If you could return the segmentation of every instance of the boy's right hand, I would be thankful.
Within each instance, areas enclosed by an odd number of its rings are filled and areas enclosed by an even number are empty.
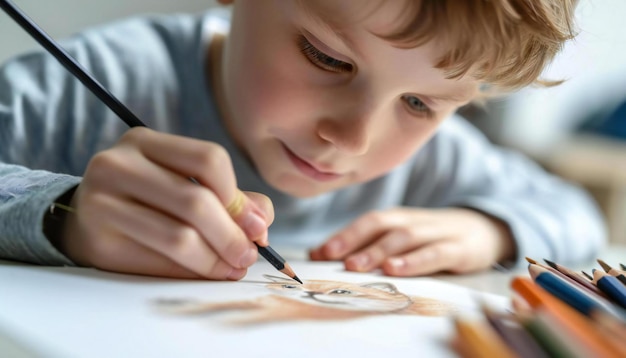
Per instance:
[[[90,266],[110,271],[168,277],[238,280],[244,276],[248,267],[256,262],[257,250],[253,242],[265,247],[268,243],[267,228],[273,220],[273,208],[270,200],[262,194],[239,192],[229,154],[218,144],[158,132],[145,128],[133,128],[127,132],[113,148],[99,153],[93,157],[72,200],[76,214],[67,216],[63,237],[59,245],[62,252],[79,265]],[[193,183],[189,178],[194,178],[200,185]]]

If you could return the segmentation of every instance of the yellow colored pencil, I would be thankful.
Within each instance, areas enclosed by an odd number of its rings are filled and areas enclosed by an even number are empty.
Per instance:
[[[466,318],[456,317],[454,321],[462,353],[467,354],[468,357],[491,357],[514,358],[516,356],[506,345],[493,329],[484,321],[477,319],[471,320]]]

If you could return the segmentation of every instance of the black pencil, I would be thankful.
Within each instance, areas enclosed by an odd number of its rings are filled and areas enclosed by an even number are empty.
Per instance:
[[[32,37],[53,56],[57,59],[58,62],[80,81],[99,99],[130,127],[147,127],[138,117],[133,114],[131,110],[122,103],[109,91],[105,88],[76,61],[44,31],[20,9],[8,0],[0,0],[0,7],[6,13]],[[281,256],[270,247],[262,247],[255,243],[260,254],[271,264],[278,270],[295,280],[301,283],[303,283]]]

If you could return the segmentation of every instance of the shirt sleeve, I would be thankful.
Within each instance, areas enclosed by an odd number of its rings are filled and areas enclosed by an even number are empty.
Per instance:
[[[546,258],[565,263],[574,263],[594,259],[605,244],[607,235],[604,221],[595,203],[585,191],[574,185],[548,173],[535,163],[519,153],[493,145],[476,129],[462,118],[453,117],[428,144],[418,157],[408,195],[409,204],[427,202],[434,206],[456,206],[469,207],[490,215],[507,223],[517,245],[517,257],[514,263],[502,263],[508,266],[526,264],[525,257],[540,259]]]

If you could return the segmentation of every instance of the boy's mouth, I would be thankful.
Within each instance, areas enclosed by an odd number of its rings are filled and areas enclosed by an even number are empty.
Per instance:
[[[283,143],[281,143],[285,152],[287,156],[297,169],[303,174],[309,177],[318,181],[330,181],[335,180],[341,177],[342,175],[337,173],[331,172],[325,172],[318,169],[312,164],[298,156],[292,151]]]

